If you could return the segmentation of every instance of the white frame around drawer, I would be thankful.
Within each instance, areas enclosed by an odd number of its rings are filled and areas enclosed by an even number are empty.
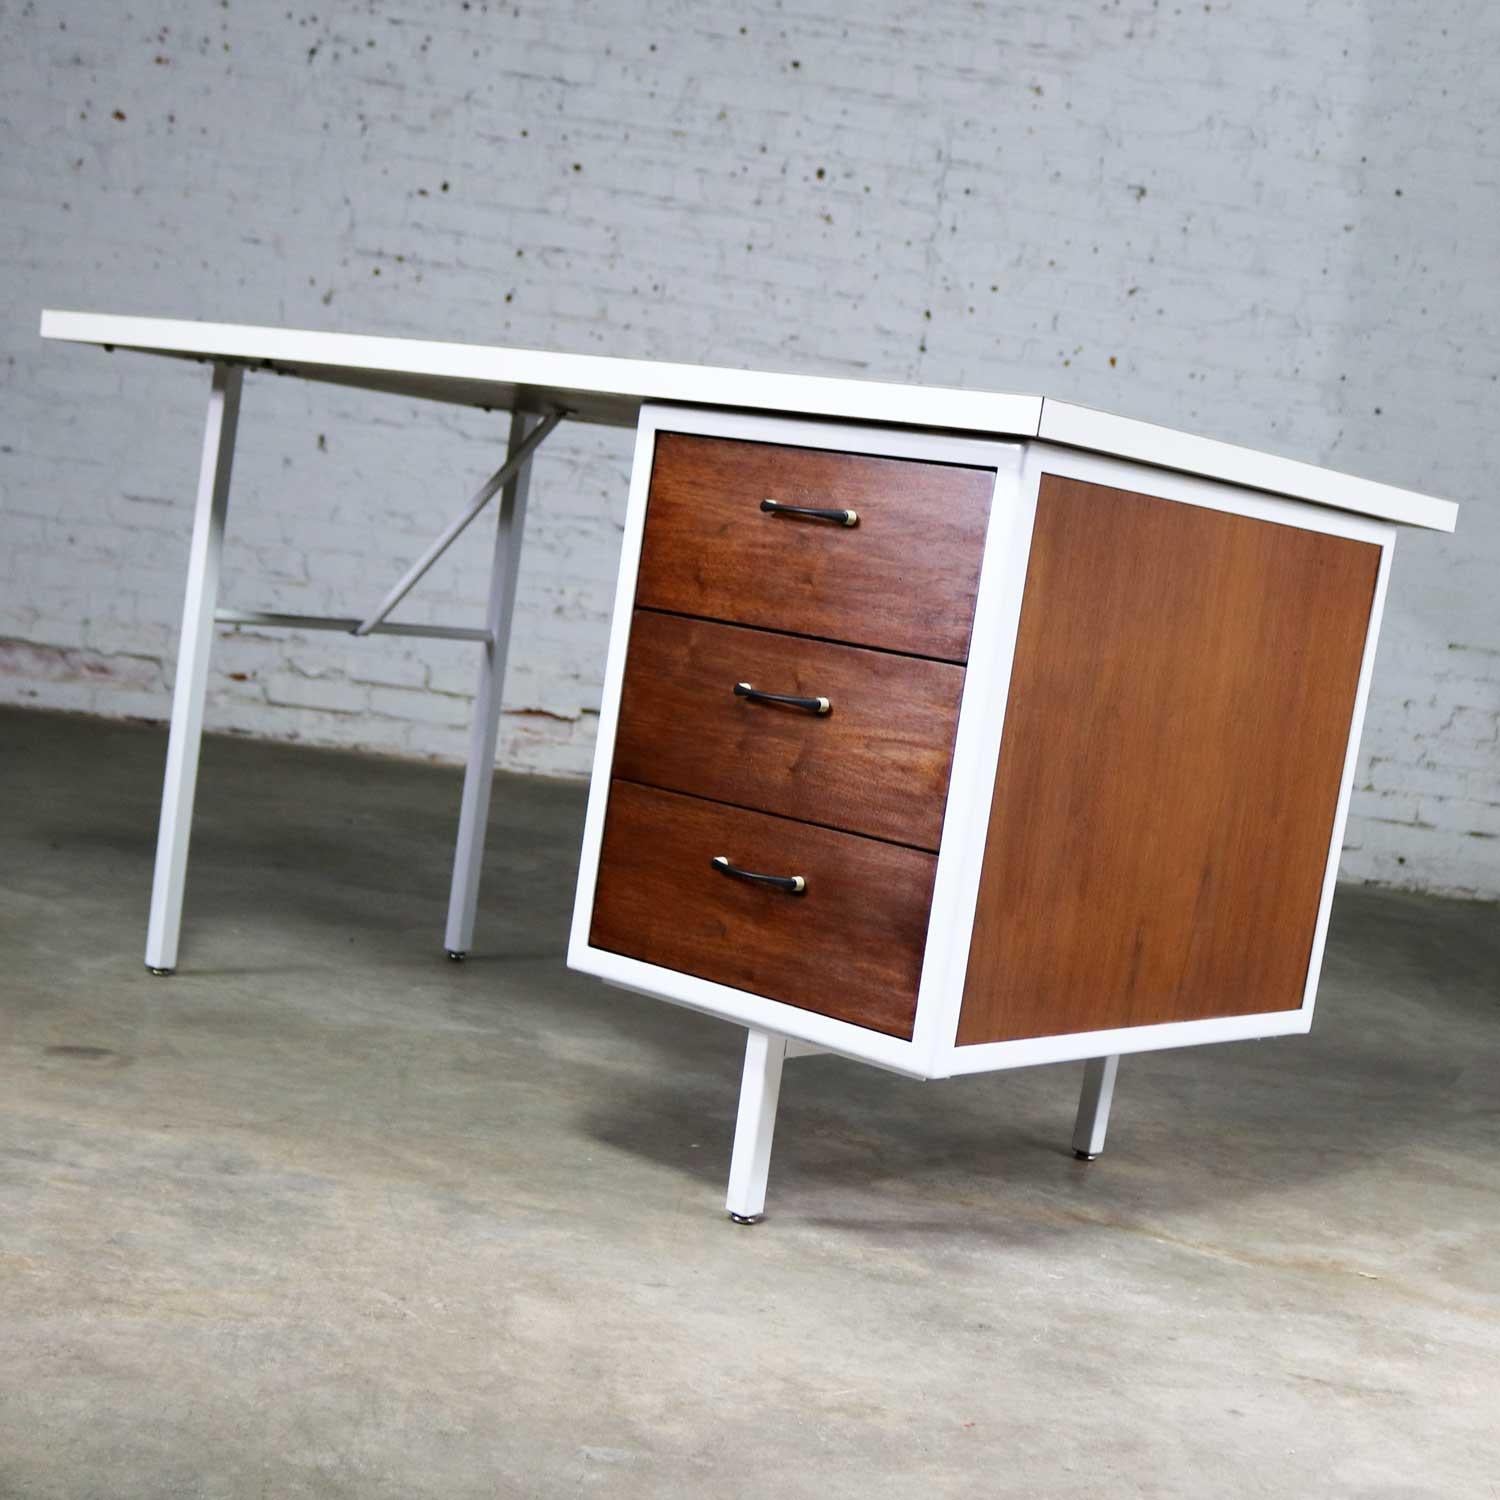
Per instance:
[[[936,988],[947,979],[933,960],[934,953],[951,951],[946,943],[935,944],[938,912],[952,878],[939,857],[913,1040],[907,1041],[754,994],[593,947],[589,935],[649,489],[657,432],[665,431],[995,468],[997,477],[981,575],[992,572],[992,555],[1007,528],[995,525],[996,511],[1014,512],[1021,471],[1022,445],[915,431],[648,404],[642,410],[633,464],[568,956],[568,966],[619,986],[785,1035],[823,1049],[918,1077],[930,1076],[928,1061],[935,1046]],[[950,788],[961,774],[972,778],[975,735],[964,728],[980,711],[966,676]],[[993,639],[977,602],[971,650]],[[950,843],[953,801],[951,793],[941,842]]]
[[[716,1015],[910,1076],[932,1078],[1112,1054],[1304,1032],[1309,1029],[1396,528],[1361,516],[1037,442],[988,441],[917,431],[647,404],[638,428],[568,954],[568,966],[614,985]],[[588,941],[655,444],[659,430],[995,468],[996,472],[912,1038],[907,1041],[740,990],[593,947]],[[1296,1010],[971,1045],[955,1044],[1039,485],[1047,473],[1374,543],[1382,552],[1302,1006]]]

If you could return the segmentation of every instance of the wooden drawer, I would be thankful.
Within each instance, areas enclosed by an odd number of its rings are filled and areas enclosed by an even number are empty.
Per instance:
[[[958,666],[636,609],[632,625],[613,763],[615,776],[936,851],[940,837],[964,671]],[[735,695],[738,683],[775,693],[828,700],[826,715]]]
[[[635,602],[640,606],[953,661],[966,660],[994,475],[994,470],[661,431],[656,442]],[[855,526],[761,510],[766,498],[788,505],[855,511]]]
[[[593,946],[904,1038],[912,1033],[936,860],[925,852],[616,780],[611,782],[589,937]],[[737,866],[763,873],[803,876],[806,891],[796,895],[735,879],[713,868],[714,856],[726,856]]]

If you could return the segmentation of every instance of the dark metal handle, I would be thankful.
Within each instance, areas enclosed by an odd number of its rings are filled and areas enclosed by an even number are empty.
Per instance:
[[[858,523],[858,513],[853,509],[808,507],[786,504],[770,498],[761,500],[760,508],[763,513],[781,514],[836,522],[846,527],[855,527]]]
[[[714,856],[711,861],[714,868],[731,877],[753,883],[769,886],[788,893],[799,895],[805,893],[806,883],[802,876],[777,876],[750,872],[734,866],[727,856]]]
[[[754,701],[779,704],[800,709],[819,715],[827,715],[831,709],[831,701],[825,697],[803,697],[776,693],[755,689],[749,682],[737,682],[733,688],[734,695]]]

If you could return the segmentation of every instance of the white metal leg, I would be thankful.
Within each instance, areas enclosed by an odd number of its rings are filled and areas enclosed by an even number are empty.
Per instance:
[[[1103,1151],[1119,1060],[1118,1054],[1089,1060],[1086,1066],[1072,1141],[1075,1156],[1083,1160],[1093,1160]]]
[[[242,380],[240,368],[214,365],[198,487],[174,691],[145,960],[154,973],[170,973],[176,966],[216,597]]]
[[[444,946],[451,958],[462,959],[471,947],[494,769],[496,743],[517,584],[530,473],[531,436],[543,419],[516,411],[511,418],[507,464],[519,453],[525,457],[505,482],[501,495],[486,625],[492,639],[485,646],[475,700]]]
[[[763,1216],[769,1165],[783,1066],[787,1051],[786,1038],[751,1028],[748,1032],[726,1206],[732,1220],[743,1224],[754,1223]]]

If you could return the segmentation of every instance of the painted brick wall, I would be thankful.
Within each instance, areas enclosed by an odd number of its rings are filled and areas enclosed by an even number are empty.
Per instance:
[[[36,314],[46,304],[428,336],[1050,393],[1452,496],[1467,504],[1456,538],[1408,535],[1399,549],[1346,852],[1346,874],[1439,890],[1500,896],[1500,516],[1490,482],[1500,456],[1500,9],[1472,0],[1432,9],[1389,0],[855,4],[487,4],[477,0],[0,0],[0,698],[115,715],[165,716],[206,374],[197,367],[39,344]],[[373,600],[496,461],[501,419],[251,376],[231,509],[225,598],[240,604],[342,614]],[[539,459],[500,759],[506,766],[577,775],[589,762],[628,459],[625,434],[562,433]],[[443,758],[461,754],[474,662],[466,645],[242,633],[222,639],[211,687],[209,726]],[[487,574],[487,538],[476,534],[415,595],[408,619],[476,618]]]

